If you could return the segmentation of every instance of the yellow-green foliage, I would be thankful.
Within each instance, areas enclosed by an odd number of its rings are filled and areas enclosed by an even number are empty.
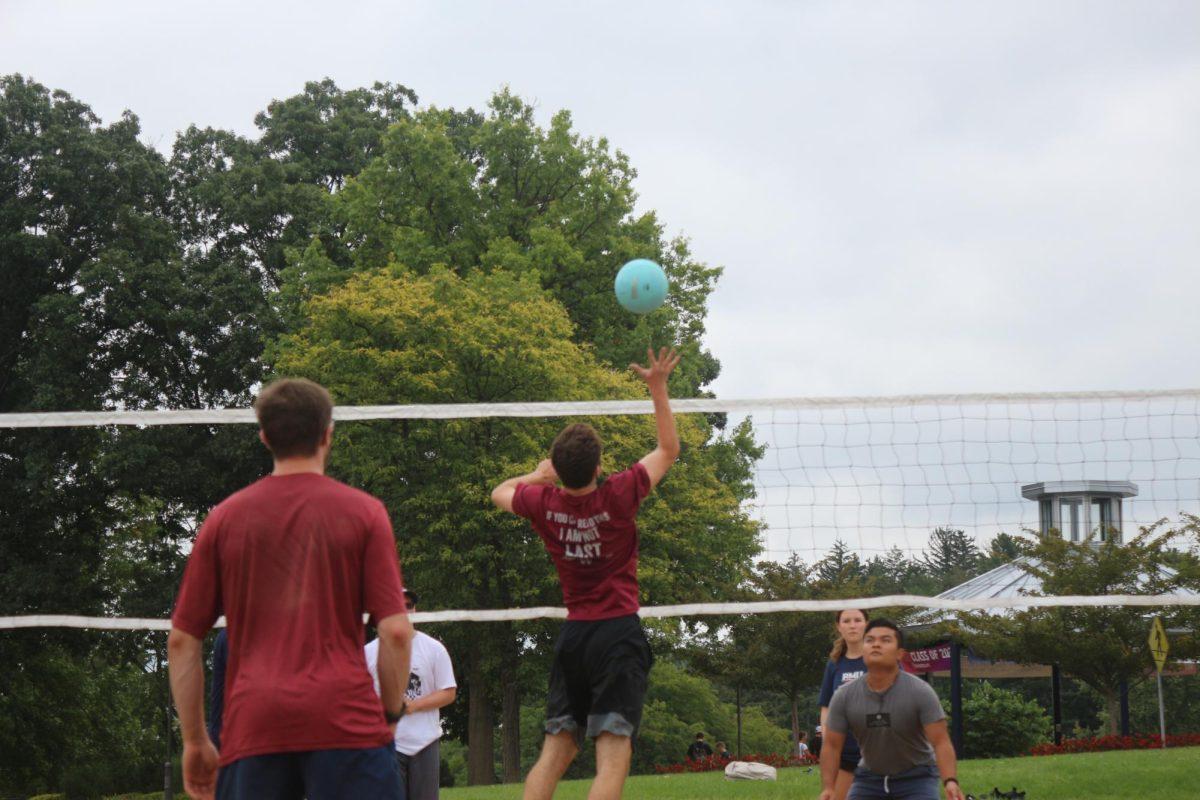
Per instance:
[[[646,398],[646,389],[631,373],[601,364],[590,347],[572,341],[568,313],[532,278],[501,270],[472,272],[464,277],[439,266],[420,276],[398,266],[357,275],[305,306],[307,323],[279,341],[271,353],[276,373],[312,377],[330,388],[339,404],[452,403]],[[335,436],[333,472],[385,499],[395,521],[406,575],[444,606],[512,605],[559,600],[551,566],[526,524],[491,508],[489,490],[503,479],[533,469],[566,419],[481,419],[389,421],[340,425]],[[684,455],[656,496],[645,504],[641,521],[644,534],[641,570],[646,600],[659,603],[713,597],[739,580],[756,548],[757,526],[743,514],[733,485],[722,477],[706,445],[713,433],[704,418],[693,414],[678,419]],[[623,469],[655,446],[654,421],[649,415],[592,418],[606,444],[604,470]]]

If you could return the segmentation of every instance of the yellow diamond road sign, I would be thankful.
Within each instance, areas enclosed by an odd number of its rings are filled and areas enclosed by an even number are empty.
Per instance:
[[[1161,673],[1165,663],[1169,649],[1168,639],[1165,631],[1162,625],[1160,618],[1155,617],[1151,628],[1149,639],[1150,650],[1156,664],[1157,670]]]

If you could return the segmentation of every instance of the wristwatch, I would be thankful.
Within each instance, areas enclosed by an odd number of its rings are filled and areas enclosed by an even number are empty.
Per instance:
[[[944,786],[948,785],[948,783],[953,782],[959,785],[959,783],[956,777],[949,777],[942,780]]]
[[[399,713],[393,714],[385,709],[385,721],[389,724],[395,725],[405,714],[407,710],[407,703],[406,701],[402,703]]]

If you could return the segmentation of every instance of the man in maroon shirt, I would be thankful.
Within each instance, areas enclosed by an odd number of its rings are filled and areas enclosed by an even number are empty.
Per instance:
[[[280,380],[263,389],[255,404],[262,440],[274,457],[273,473],[226,499],[211,511],[197,536],[177,598],[168,644],[169,672],[184,743],[183,764],[185,789],[192,798],[311,800],[338,797],[403,798],[392,752],[392,727],[403,714],[413,630],[407,616],[394,537],[386,510],[377,499],[324,476],[332,435],[332,400],[325,388],[306,380]],[[202,640],[222,613],[227,618],[229,650],[220,754],[210,739],[204,725]],[[379,629],[381,697],[375,693],[363,654],[365,612]]]
[[[630,365],[648,385],[653,400],[657,429],[657,447],[629,469],[611,476],[599,487],[601,441],[590,425],[568,424],[553,442],[550,459],[542,461],[533,473],[507,480],[495,488],[491,498],[498,507],[529,519],[546,546],[559,575],[569,616],[557,641],[549,685],[544,743],[540,757],[526,779],[525,800],[549,800],[564,772],[578,753],[584,736],[596,739],[597,774],[588,799],[619,798],[631,763],[632,741],[640,722],[652,657],[640,623],[637,575],[638,537],[635,521],[640,503],[661,480],[679,455],[679,440],[668,397],[667,380],[680,358],[675,351],[662,348],[657,356],[648,350],[649,366]]]

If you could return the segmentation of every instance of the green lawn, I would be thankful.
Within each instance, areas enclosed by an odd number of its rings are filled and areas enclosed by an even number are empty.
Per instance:
[[[1200,793],[1197,788],[1197,769],[1200,765],[1200,748],[1183,748],[1164,751],[1133,751],[1006,759],[963,761],[958,774],[965,791],[973,794],[990,793],[995,785],[1006,792],[1014,786],[1027,792],[1027,800],[1194,800]],[[815,799],[821,790],[817,770],[781,769],[779,782],[729,782],[719,773],[632,777],[626,784],[624,798],[698,800],[736,798],[786,798],[790,800]],[[521,797],[519,785],[442,790],[443,800],[507,800]],[[562,800],[584,800],[588,784],[584,780],[563,783],[555,797]]]

